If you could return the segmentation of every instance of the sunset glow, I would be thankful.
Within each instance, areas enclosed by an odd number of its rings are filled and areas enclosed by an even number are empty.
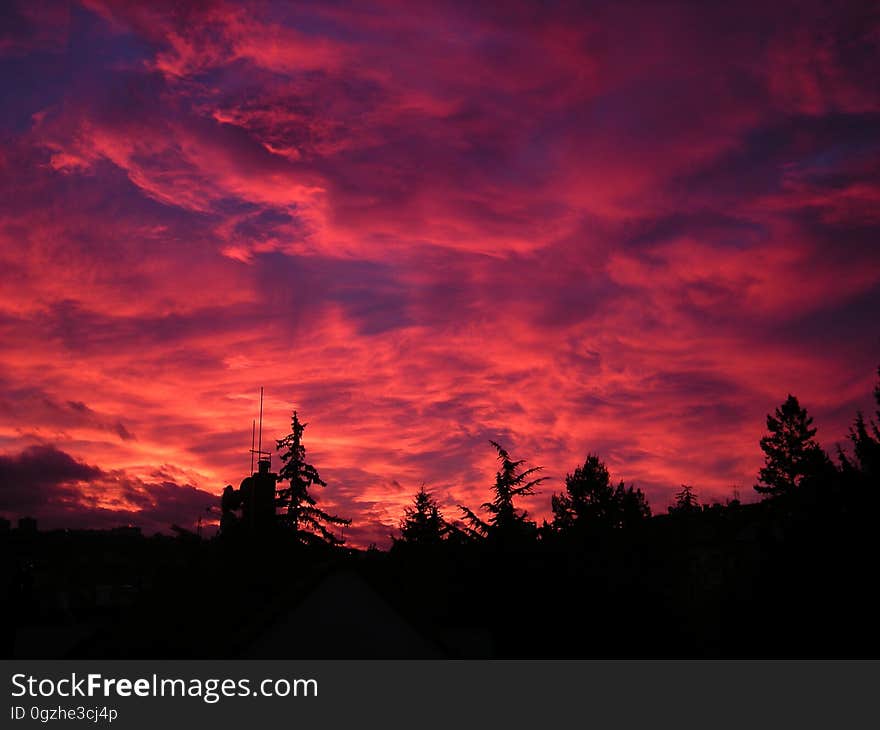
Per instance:
[[[613,475],[644,490],[655,511],[663,511],[682,483],[693,484],[701,500],[752,497],[765,418],[791,391],[815,418],[820,442],[833,455],[858,409],[870,411],[880,349],[880,83],[880,13],[852,2],[845,13],[824,3],[497,3],[138,3],[87,1],[5,4],[0,12],[0,272],[0,467],[7,480],[0,515],[33,514],[47,527],[140,524],[149,532],[193,524],[227,483],[238,484],[248,471],[251,430],[264,386],[264,446],[287,433],[294,406],[306,423],[307,454],[329,486],[315,493],[323,507],[354,519],[345,536],[355,545],[383,544],[423,481],[450,517],[485,500],[496,469],[492,438],[552,478],[522,504],[539,520],[549,512],[549,496],[590,451],[603,457]]]

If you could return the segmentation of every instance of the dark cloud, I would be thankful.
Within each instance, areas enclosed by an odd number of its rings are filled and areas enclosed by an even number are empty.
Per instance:
[[[78,501],[78,484],[104,477],[104,472],[96,466],[89,465],[52,446],[42,446],[32,446],[15,455],[0,456],[0,509],[22,513],[29,513],[56,502],[70,507]]]
[[[128,524],[140,526],[147,531],[168,531],[173,523],[192,527],[200,517],[211,519],[209,508],[216,507],[217,496],[192,486],[167,479],[167,473],[160,470],[154,475],[160,479],[144,480],[130,475],[121,470],[106,471],[94,465],[90,465],[51,445],[29,447],[17,454],[0,455],[0,512],[12,517],[33,516],[46,528],[70,527],[105,528]]]

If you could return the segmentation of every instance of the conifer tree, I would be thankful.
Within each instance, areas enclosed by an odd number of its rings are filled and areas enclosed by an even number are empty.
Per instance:
[[[839,456],[844,471],[857,472],[869,479],[880,477],[880,424],[880,381],[878,377],[878,383],[875,388],[874,395],[878,408],[875,415],[877,420],[872,419],[866,420],[861,412],[857,413],[855,421],[849,432],[849,438],[853,446],[854,462],[840,449]],[[877,374],[880,376],[880,367]]]
[[[676,495],[676,503],[668,509],[670,514],[691,514],[700,512],[701,510],[697,497],[698,496],[691,485],[682,484],[681,489]]]
[[[322,543],[334,545],[342,544],[343,540],[337,537],[328,526],[346,526],[352,521],[327,513],[316,506],[316,501],[309,492],[310,488],[316,485],[326,488],[326,484],[320,477],[316,468],[306,461],[306,451],[302,441],[303,432],[307,424],[300,422],[295,409],[292,416],[291,433],[276,442],[278,450],[282,451],[280,457],[283,464],[278,476],[279,482],[287,482],[287,486],[276,490],[276,506],[282,510],[279,516],[280,521],[293,532],[297,540],[303,544]]]
[[[394,538],[395,544],[427,546],[437,545],[441,543],[448,529],[435,498],[422,486],[414,497],[412,505],[404,509],[404,516],[400,524],[400,538]]]
[[[576,467],[573,473],[566,475],[564,492],[552,496],[551,503],[554,519],[553,525],[556,530],[564,532],[576,528],[580,530],[623,527],[632,525],[645,518],[650,517],[650,509],[644,494],[632,486],[627,487],[621,480],[616,487],[612,486],[610,474],[606,466],[597,455],[589,454],[582,466]]]
[[[615,500],[618,510],[618,515],[615,523],[615,527],[631,527],[651,517],[651,509],[644,493],[633,486],[625,487],[622,480],[615,491]]]
[[[589,454],[583,465],[576,467],[573,473],[566,475],[565,482],[565,492],[554,495],[551,499],[551,505],[554,516],[554,524],[558,530],[566,530],[573,527],[602,526],[610,525],[614,508],[614,491],[608,469],[597,455]]]
[[[760,444],[765,456],[765,466],[759,471],[759,482],[754,487],[757,492],[770,496],[790,494],[800,486],[807,478],[821,474],[830,462],[814,438],[817,429],[812,426],[813,420],[800,405],[796,397],[789,395],[785,402],[775,410],[775,414],[767,417],[768,434],[761,439]]]
[[[526,460],[512,460],[508,452],[498,442],[490,441],[497,452],[501,467],[496,476],[493,488],[494,496],[493,500],[482,504],[481,508],[490,516],[484,521],[470,509],[460,505],[465,519],[470,525],[470,534],[474,537],[504,537],[532,533],[536,533],[537,528],[535,524],[527,519],[527,513],[516,508],[514,500],[519,497],[535,494],[534,488],[547,477],[531,478],[544,467],[534,467],[519,471]]]

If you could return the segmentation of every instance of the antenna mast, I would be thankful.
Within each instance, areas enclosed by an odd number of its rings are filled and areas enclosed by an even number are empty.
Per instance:
[[[262,437],[262,430],[263,408],[263,388],[261,385],[260,396],[260,404],[259,427],[259,431],[258,452],[262,455],[261,443]]]
[[[254,472],[253,467],[255,443],[255,437],[256,421],[252,419],[252,446],[250,452],[251,456],[250,467],[250,471],[252,475]]]
[[[253,468],[254,464],[254,454],[257,457],[258,469],[262,461],[270,462],[271,458],[271,452],[262,452],[262,431],[263,409],[263,387],[261,387],[260,394],[259,428],[257,430],[256,421],[252,421],[252,446],[250,451],[251,455],[251,474],[254,474]],[[255,446],[255,438],[256,440],[256,449]]]

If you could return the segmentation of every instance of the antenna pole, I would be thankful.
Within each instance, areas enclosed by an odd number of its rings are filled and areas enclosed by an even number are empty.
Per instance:
[[[258,452],[262,453],[261,449],[262,431],[263,404],[263,388],[261,385],[260,400],[260,405],[259,428],[259,433]]]
[[[250,470],[252,475],[254,473],[253,466],[255,441],[255,437],[256,421],[252,419],[252,446],[250,451],[251,455]]]

